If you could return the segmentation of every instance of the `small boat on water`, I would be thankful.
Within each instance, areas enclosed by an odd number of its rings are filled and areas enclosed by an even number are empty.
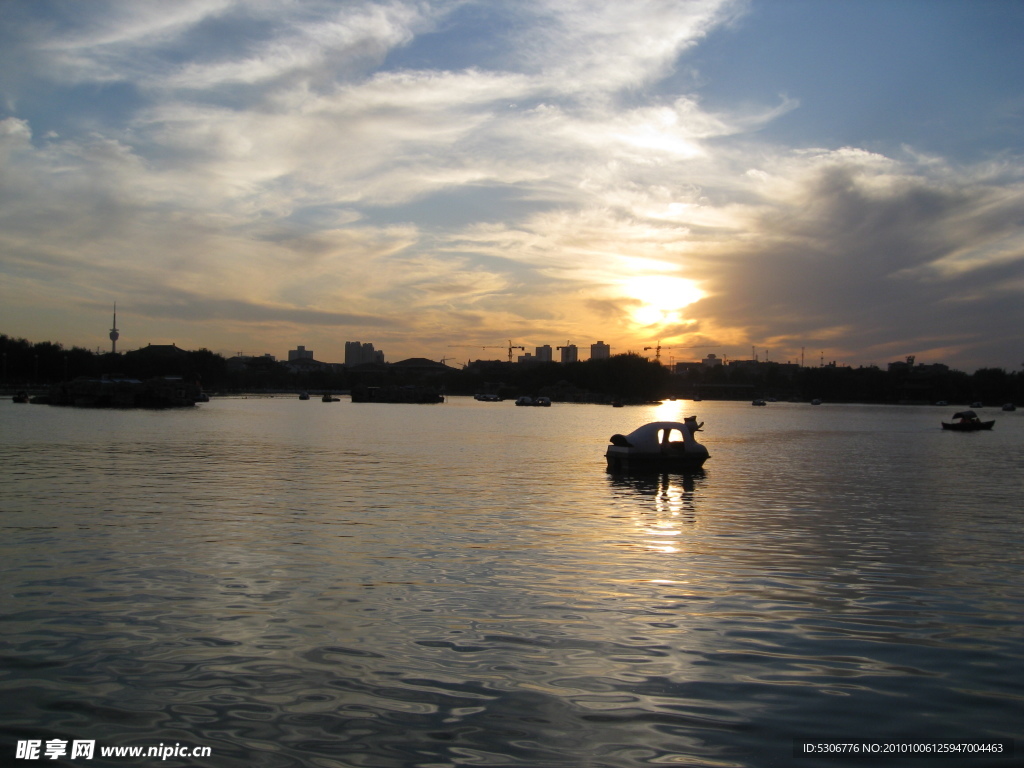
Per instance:
[[[14,403],[29,403],[30,398],[27,392],[20,391],[11,398]]]
[[[304,391],[299,394],[298,399],[301,400],[309,400],[310,398],[308,392]]]
[[[616,434],[611,436],[606,452],[607,467],[609,471],[623,471],[631,469],[666,470],[699,470],[710,455],[706,447],[694,439],[695,432],[700,431],[703,423],[697,423],[696,416],[688,416],[681,422],[654,422],[643,425],[627,435]]]
[[[534,398],[527,396],[520,396],[515,402],[515,406],[538,407],[551,407],[551,400],[547,397],[541,396]]]
[[[487,402],[499,402],[503,400],[499,395],[495,394],[485,393],[474,394],[474,399],[478,401]]]
[[[339,402],[340,398],[335,397],[329,393],[325,393],[322,397],[322,402],[328,403],[331,402]]]
[[[767,404],[766,400],[760,399],[754,399],[751,404],[754,406],[766,406]]]
[[[350,394],[352,403],[380,403],[403,404],[434,404],[446,402],[444,396],[437,390],[432,387],[411,385],[401,386],[396,385],[392,386],[360,386],[352,388]]]
[[[1016,410],[1015,403],[1009,402],[1002,405],[1002,410],[1005,412],[1012,412]]]
[[[994,420],[986,421],[981,421],[977,415],[973,410],[968,410],[953,414],[954,423],[942,422],[942,428],[946,430],[957,431],[968,431],[991,430],[995,422]]]

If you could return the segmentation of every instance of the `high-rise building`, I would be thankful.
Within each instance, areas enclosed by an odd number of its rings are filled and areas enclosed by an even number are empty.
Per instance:
[[[379,363],[384,363],[384,352],[381,350],[374,350],[373,343],[363,343],[356,341],[347,341],[345,344],[345,365],[349,367],[368,364]]]
[[[543,345],[545,346],[536,347],[534,359],[537,362],[551,362],[553,358],[553,351],[551,345]]]
[[[296,350],[290,350],[288,353],[288,360],[289,362],[301,359],[314,359],[314,354],[312,350],[306,350],[304,346],[299,345]]]
[[[558,347],[561,352],[561,361],[563,364],[568,363],[574,363],[578,361],[578,348],[576,345],[567,343],[567,345]]]
[[[591,345],[590,354],[590,359],[594,360],[601,359],[610,359],[610,346],[601,341],[599,341]]]

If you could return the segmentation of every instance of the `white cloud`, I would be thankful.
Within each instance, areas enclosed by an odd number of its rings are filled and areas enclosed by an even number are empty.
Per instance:
[[[704,0],[682,3],[671,0],[647,0],[625,3],[595,3],[584,0],[548,0],[534,5],[537,18],[518,42],[527,70],[542,74],[565,95],[576,98],[613,94],[624,88],[638,88],[649,84],[669,71],[681,51],[694,44],[712,28],[728,19],[737,4],[726,0]]]
[[[292,88],[298,83],[323,85],[359,72],[369,65],[379,63],[393,48],[409,43],[416,32],[428,28],[431,22],[424,13],[425,6],[396,3],[386,4],[354,3],[334,6],[333,13],[314,19],[301,19],[286,27],[285,33],[254,44],[241,56],[209,61],[197,59],[149,84],[154,88],[203,90],[226,85],[272,83],[282,79]]]

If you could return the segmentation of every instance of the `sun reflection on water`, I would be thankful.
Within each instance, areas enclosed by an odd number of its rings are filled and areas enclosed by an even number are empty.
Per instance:
[[[636,502],[631,513],[633,531],[644,550],[671,554],[683,551],[686,545],[685,538],[688,529],[697,525],[696,506],[696,485],[704,473],[661,473],[651,474],[613,476],[612,483],[622,489],[628,490],[631,501]]]

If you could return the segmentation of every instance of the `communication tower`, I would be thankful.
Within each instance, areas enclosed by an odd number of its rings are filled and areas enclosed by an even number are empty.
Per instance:
[[[109,338],[112,343],[111,353],[116,355],[116,344],[119,337],[119,333],[116,321],[116,301],[114,305],[113,324],[109,334]]]

